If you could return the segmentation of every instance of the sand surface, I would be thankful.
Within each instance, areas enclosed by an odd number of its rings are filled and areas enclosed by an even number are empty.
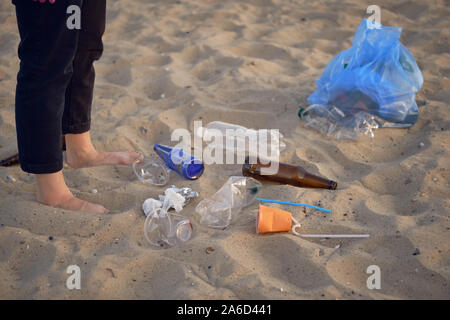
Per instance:
[[[103,167],[64,171],[67,183],[77,196],[107,206],[113,212],[105,217],[47,207],[35,201],[34,177],[21,171],[19,167],[0,168],[0,299],[107,299],[111,298],[144,299],[401,299],[450,299],[450,222],[449,218],[450,178],[449,54],[450,10],[447,1],[379,1],[382,24],[403,27],[401,40],[416,58],[425,78],[424,86],[416,98],[421,109],[419,120],[410,130],[384,129],[377,131],[373,140],[355,141],[334,140],[304,127],[297,118],[298,108],[315,89],[315,82],[330,59],[340,51],[350,47],[353,35],[370,3],[355,1],[291,1],[269,0],[230,1],[187,1],[109,0],[104,55],[96,65],[97,77],[93,110],[92,137],[97,148],[103,150],[130,149],[149,154],[154,143],[170,144],[170,133],[177,128],[192,129],[194,120],[210,121],[221,120],[255,128],[279,128],[286,137],[287,149],[282,155],[281,161],[301,165],[310,171],[340,182],[337,191],[301,189],[287,186],[264,186],[261,197],[321,205],[334,211],[329,215],[299,208],[278,207],[290,210],[303,225],[305,233],[369,233],[371,238],[352,240],[307,240],[285,233],[260,236],[255,234],[256,203],[245,209],[237,220],[227,230],[215,230],[201,226],[194,210],[200,199],[210,196],[223,185],[229,176],[240,174],[240,165],[210,165],[198,181],[187,182],[173,174],[171,184],[193,187],[201,195],[182,211],[194,224],[194,238],[183,246],[165,250],[155,249],[146,243],[143,233],[144,216],[140,209],[142,200],[162,194],[163,188],[145,186],[137,180],[130,167]],[[16,52],[19,39],[13,5],[3,0],[0,4],[0,156],[8,155],[16,150],[14,111],[15,80],[19,64]],[[66,269],[70,264],[81,267],[81,290],[68,290]],[[369,265],[378,265],[381,270],[381,290],[369,290],[366,285]]]

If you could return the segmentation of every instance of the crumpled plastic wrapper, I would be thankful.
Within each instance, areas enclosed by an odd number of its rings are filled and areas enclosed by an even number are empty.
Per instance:
[[[194,197],[198,197],[198,193],[187,187],[178,188],[173,185],[166,189],[164,195],[159,195],[159,200],[151,198],[146,199],[142,205],[143,212],[147,216],[152,212],[157,215],[160,208],[164,213],[172,208],[176,210],[176,212],[180,212],[185,205]]]
[[[184,205],[186,205],[190,200],[191,199],[199,196],[198,192],[192,190],[191,188],[187,187],[177,188],[176,186],[172,185],[166,191],[169,189],[171,189],[173,190],[178,194],[184,197],[185,199]],[[164,195],[159,195],[160,201],[164,201]]]

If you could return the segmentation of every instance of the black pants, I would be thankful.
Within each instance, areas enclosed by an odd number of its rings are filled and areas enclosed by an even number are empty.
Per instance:
[[[90,118],[95,74],[93,63],[100,58],[103,50],[102,37],[105,27],[106,0],[58,0],[53,4],[35,2],[31,0],[14,0],[21,41],[19,45],[18,53],[20,60],[20,68],[17,79],[15,110],[20,167],[26,172],[38,174],[57,172],[63,168],[62,147],[62,135],[83,133],[90,129]],[[66,10],[72,4],[81,9],[81,29],[68,29],[67,20],[74,12]]]

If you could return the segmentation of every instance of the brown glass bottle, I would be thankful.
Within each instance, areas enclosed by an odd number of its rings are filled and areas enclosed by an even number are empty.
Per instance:
[[[249,159],[247,156],[245,163],[242,168],[243,175],[251,177],[263,182],[268,182],[291,185],[293,186],[307,188],[315,188],[336,189],[337,183],[334,181],[311,174],[301,167],[283,163],[278,163],[278,170],[276,174],[270,175],[265,175],[261,174],[261,168],[270,167],[273,163],[262,164],[259,160],[254,164],[249,164]]]

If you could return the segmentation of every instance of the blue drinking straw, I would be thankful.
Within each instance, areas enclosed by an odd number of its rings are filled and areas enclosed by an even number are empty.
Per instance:
[[[276,200],[272,200],[260,198],[256,198],[257,201],[259,201],[271,203],[285,204],[290,205],[308,207],[312,208],[329,213],[333,212],[332,211],[328,209],[321,208],[313,205],[297,203],[281,201]]]

